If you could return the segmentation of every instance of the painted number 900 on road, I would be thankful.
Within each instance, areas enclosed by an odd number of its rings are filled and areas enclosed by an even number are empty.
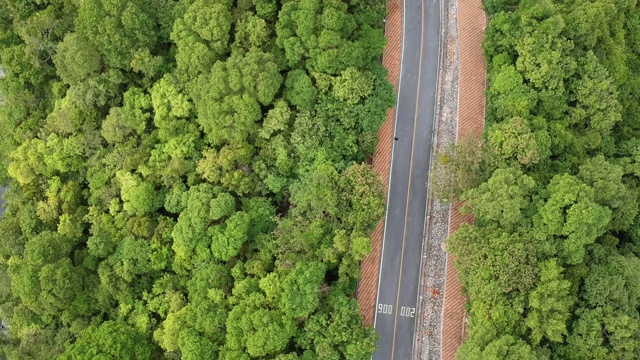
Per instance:
[[[387,304],[378,304],[378,313],[387,314],[391,314],[393,310],[393,305]]]

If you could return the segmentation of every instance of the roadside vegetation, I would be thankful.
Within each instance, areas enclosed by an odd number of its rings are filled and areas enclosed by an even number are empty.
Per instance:
[[[381,0],[178,0],[4,0],[0,2],[0,62],[7,76],[0,83],[0,180],[9,187],[5,214],[0,221],[0,318],[10,325],[9,336],[2,337],[2,350],[12,359],[282,359],[370,359],[377,342],[372,327],[364,327],[354,295],[363,257],[371,251],[369,234],[384,213],[383,186],[367,164],[377,142],[376,132],[395,98],[380,59],[385,42],[382,26],[386,8]]]
[[[484,0],[490,20],[484,42],[488,73],[486,128],[482,139],[469,139],[440,161],[450,169],[451,181],[444,194],[464,201],[476,220],[475,224],[463,226],[448,241],[447,247],[456,256],[460,279],[469,298],[469,337],[458,353],[458,359],[640,359],[640,216],[637,208],[640,191],[640,9],[635,1]]]

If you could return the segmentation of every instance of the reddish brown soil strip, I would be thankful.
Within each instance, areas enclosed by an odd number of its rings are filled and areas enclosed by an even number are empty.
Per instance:
[[[486,17],[482,7],[481,0],[458,0],[458,22],[460,63],[458,113],[457,139],[469,136],[481,136],[484,125],[486,67],[481,47],[483,35],[486,24]],[[462,343],[466,336],[466,320],[464,307],[466,300],[454,266],[455,258],[448,253],[442,332],[442,360],[453,360],[457,350]],[[456,231],[462,223],[473,221],[473,217],[469,215],[461,215],[459,211],[461,204],[456,202],[451,208],[450,223],[450,234]]]
[[[361,277],[358,290],[358,299],[360,306],[360,311],[364,319],[364,324],[373,325],[375,304],[376,300],[384,221],[383,219],[371,235],[372,247],[372,253],[365,258],[361,265]],[[387,0],[387,6],[388,14],[386,20],[386,32],[387,44],[384,52],[383,63],[389,74],[389,80],[394,86],[397,94],[400,66],[402,39],[402,0]],[[394,126],[395,113],[394,109],[388,109],[387,118],[379,130],[378,135],[379,140],[373,160],[373,168],[380,176],[385,185],[386,192],[388,191],[392,141]]]

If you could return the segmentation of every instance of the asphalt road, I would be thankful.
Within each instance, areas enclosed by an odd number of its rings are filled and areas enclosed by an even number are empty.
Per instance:
[[[417,302],[423,240],[424,235],[427,195],[426,183],[428,178],[434,116],[440,47],[440,0],[404,0],[403,48],[394,136],[399,139],[393,142],[391,172],[384,232],[376,310],[374,325],[380,338],[373,360],[412,360],[417,310]]]

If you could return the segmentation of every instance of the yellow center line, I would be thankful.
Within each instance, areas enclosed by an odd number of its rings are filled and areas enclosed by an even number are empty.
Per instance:
[[[411,180],[413,164],[415,141],[417,120],[418,114],[420,89],[423,52],[424,38],[424,0],[421,0],[421,36],[419,61],[418,84],[416,98],[416,105],[414,115],[414,119],[409,170],[409,180],[407,194],[402,242],[402,247],[398,288],[396,302],[396,308],[394,320],[394,329],[393,334],[391,359],[393,360],[395,351],[396,330],[397,326],[398,312],[402,275],[402,271],[406,234],[406,230],[408,214],[409,200],[411,188]]]

